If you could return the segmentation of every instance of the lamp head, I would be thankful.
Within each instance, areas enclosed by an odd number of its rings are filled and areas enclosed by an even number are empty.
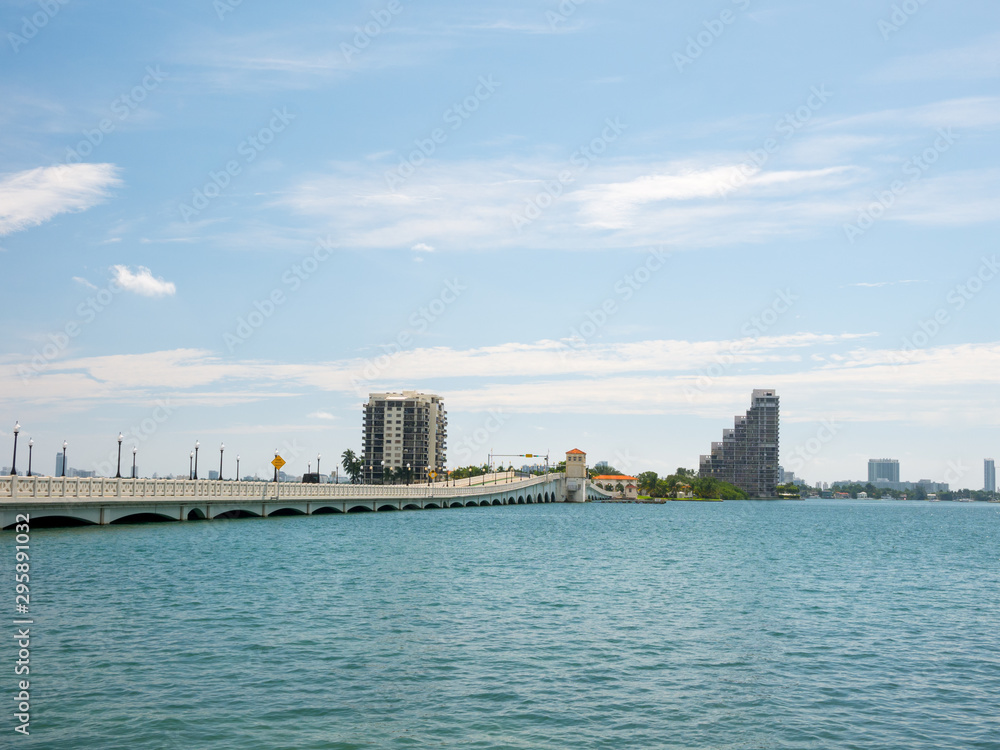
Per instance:
[[[117,439],[118,443],[121,444],[123,440],[123,434],[120,432]]]
[[[20,432],[20,427],[19,422],[16,421],[13,429],[13,433],[16,435]]]
[[[64,452],[68,446],[67,440],[66,442],[65,439],[62,445]]]

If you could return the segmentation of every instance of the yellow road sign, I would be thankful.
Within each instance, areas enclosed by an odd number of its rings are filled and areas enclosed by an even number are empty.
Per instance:
[[[278,454],[271,463],[276,468],[280,470],[286,463]]]

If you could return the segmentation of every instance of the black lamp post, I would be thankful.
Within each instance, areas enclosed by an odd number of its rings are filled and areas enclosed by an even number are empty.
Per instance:
[[[191,451],[189,455],[189,480],[193,480],[193,471],[194,451]]]
[[[120,432],[117,439],[118,445],[118,452],[117,467],[116,478],[118,479],[122,478],[120,471],[121,449],[123,438],[123,434]]]
[[[64,440],[62,447],[63,449],[62,475],[62,477],[66,477],[67,459],[67,451],[68,443]]]
[[[223,464],[224,442],[220,446],[220,463],[219,478],[218,476],[219,481],[222,481],[223,477],[222,478]]]
[[[274,466],[274,481],[276,484],[279,480],[277,463]],[[274,455],[276,460],[279,454],[276,448]]]
[[[198,477],[198,453],[200,445],[200,441],[196,441],[195,446],[194,457],[194,461],[193,477],[196,481]]]
[[[317,474],[320,474],[320,464],[321,454],[317,454]]]
[[[28,476],[31,477],[32,475],[32,451],[34,442],[32,438],[29,438],[28,447],[29,445],[29,459]]]
[[[408,462],[406,465],[406,482],[407,486],[409,486],[411,477],[411,466]]]
[[[240,459],[240,455],[238,454],[236,458],[236,481],[240,481],[240,474],[239,469]]]
[[[17,440],[20,429],[19,422],[16,421],[13,430],[14,438],[13,455],[12,466],[10,474],[13,476],[16,475],[16,452]]]
[[[137,478],[137,470],[136,466],[137,450],[137,446],[134,445],[132,451],[133,455],[132,476],[133,480]]]

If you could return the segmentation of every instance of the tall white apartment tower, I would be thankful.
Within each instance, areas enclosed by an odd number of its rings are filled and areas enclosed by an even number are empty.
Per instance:
[[[363,440],[364,480],[376,483],[383,481],[385,469],[408,468],[414,482],[427,482],[432,472],[444,473],[446,463],[447,414],[441,396],[408,391],[400,393],[372,393],[364,407]]]
[[[995,463],[993,459],[984,459],[984,488],[986,492],[996,492]]]

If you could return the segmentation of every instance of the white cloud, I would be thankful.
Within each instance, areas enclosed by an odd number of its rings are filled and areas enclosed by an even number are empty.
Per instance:
[[[434,252],[435,248],[425,243],[422,242],[415,245],[411,248],[413,251],[420,252]]]
[[[329,412],[319,411],[307,415],[309,418],[325,420],[335,420],[338,418]]]
[[[122,288],[140,295],[150,297],[169,296],[177,293],[175,284],[153,276],[151,270],[141,266],[134,272],[124,265],[116,265],[111,267],[115,279]]]
[[[559,357],[560,342],[515,343],[459,351],[445,347],[407,352],[404,371],[380,374],[380,381],[362,382],[365,391],[397,386],[400,381],[446,393],[450,409],[460,414],[500,407],[512,412],[544,414],[690,415],[715,418],[738,413],[753,387],[776,387],[785,399],[783,419],[791,423],[831,418],[865,422],[896,421],[955,425],[1000,420],[1000,404],[992,396],[1000,382],[1000,342],[934,347],[905,353],[890,349],[844,349],[865,335],[799,334],[742,341],[654,341],[586,346],[568,358]],[[178,405],[215,406],[252,403],[325,392],[354,397],[360,362],[351,360],[304,364],[280,364],[262,361],[229,361],[205,350],[177,350],[134,355],[119,355],[59,361],[34,378],[21,379],[15,358],[0,359],[0,402],[58,405],[66,409],[92,408],[97,401],[141,404],[160,397]],[[332,414],[320,411],[308,417],[324,421]]]
[[[110,189],[121,184],[118,174],[118,168],[111,164],[73,164],[38,168],[0,176],[0,236],[39,225],[62,213],[84,211],[102,202],[108,197]]]
[[[99,288],[86,279],[78,276],[73,276],[72,280],[85,287],[89,289],[96,290]]]

